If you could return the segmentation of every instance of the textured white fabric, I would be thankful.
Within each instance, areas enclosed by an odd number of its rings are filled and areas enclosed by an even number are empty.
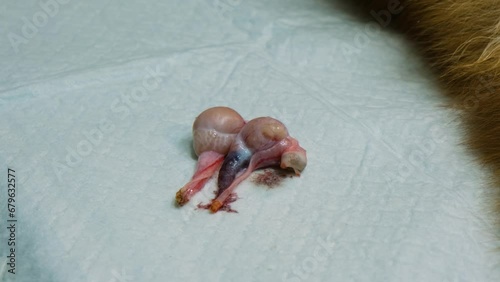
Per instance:
[[[378,29],[375,21],[363,22],[334,2],[297,0],[262,1],[231,0],[158,1],[43,0],[39,1],[2,1],[1,8],[0,130],[1,182],[1,226],[6,225],[6,168],[16,169],[17,185],[17,281],[425,281],[492,281],[499,278],[497,260],[482,192],[485,188],[483,172],[462,147],[457,116],[441,107],[445,103],[426,69],[399,37]],[[247,118],[269,115],[282,120],[308,153],[309,164],[300,178],[287,179],[279,188],[267,189],[245,180],[237,190],[241,199],[232,205],[239,214],[221,212],[214,215],[193,206],[212,197],[213,181],[191,203],[180,209],[173,206],[175,192],[191,178],[196,162],[191,150],[191,126],[196,115],[206,108],[218,105],[231,106]],[[15,277],[6,271],[7,231],[2,227],[2,281],[10,281]]]

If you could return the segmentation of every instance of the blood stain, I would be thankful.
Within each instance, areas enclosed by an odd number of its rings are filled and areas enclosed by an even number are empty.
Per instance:
[[[278,186],[282,183],[285,178],[289,178],[293,177],[293,172],[291,171],[278,168],[266,168],[259,172],[256,172],[251,180],[256,184],[262,186],[266,186],[269,188],[274,188]]]

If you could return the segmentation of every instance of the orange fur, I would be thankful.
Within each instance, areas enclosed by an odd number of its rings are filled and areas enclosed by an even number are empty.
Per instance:
[[[388,0],[358,0],[367,5],[368,11],[379,11],[387,8],[389,3],[399,2],[403,7],[402,12],[397,15],[393,15],[390,25],[408,36],[428,62],[432,69],[439,78],[445,93],[451,100],[450,106],[460,111],[466,131],[466,144],[476,155],[481,164],[492,171],[492,191],[491,198],[496,219],[500,224],[500,0],[404,0],[400,1]]]

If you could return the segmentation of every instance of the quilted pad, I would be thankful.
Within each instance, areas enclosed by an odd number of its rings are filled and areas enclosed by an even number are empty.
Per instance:
[[[112,1],[41,0],[37,1],[3,1],[1,6],[0,133],[1,194],[0,199],[1,238],[0,281],[120,281],[491,281],[499,279],[498,260],[485,201],[485,174],[462,146],[457,114],[443,108],[444,102],[431,75],[401,38],[380,28],[375,19],[363,21],[335,1],[278,0]],[[178,209],[174,204],[175,192],[191,178],[196,161],[192,151],[191,124],[202,110],[217,105],[231,106],[247,119],[269,115],[284,122],[308,153],[308,165],[302,176],[287,179],[273,190],[246,180],[236,189],[240,199],[232,205],[239,213],[197,211],[196,204],[210,200],[216,183],[212,180],[188,205]],[[15,177],[15,196],[8,196],[8,182]],[[15,199],[15,214],[9,218],[8,198]],[[14,233],[15,251],[7,244]]]

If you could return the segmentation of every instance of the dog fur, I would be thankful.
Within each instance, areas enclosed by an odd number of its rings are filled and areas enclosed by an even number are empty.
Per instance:
[[[465,144],[477,157],[479,162],[487,169],[491,171],[491,190],[490,197],[494,219],[500,228],[500,0],[480,0],[476,1],[460,0],[357,0],[364,8],[365,15],[400,5],[400,13],[391,16],[390,27],[405,34],[423,56],[440,81],[445,93],[450,99],[450,107],[457,109],[460,113],[465,131]]]

